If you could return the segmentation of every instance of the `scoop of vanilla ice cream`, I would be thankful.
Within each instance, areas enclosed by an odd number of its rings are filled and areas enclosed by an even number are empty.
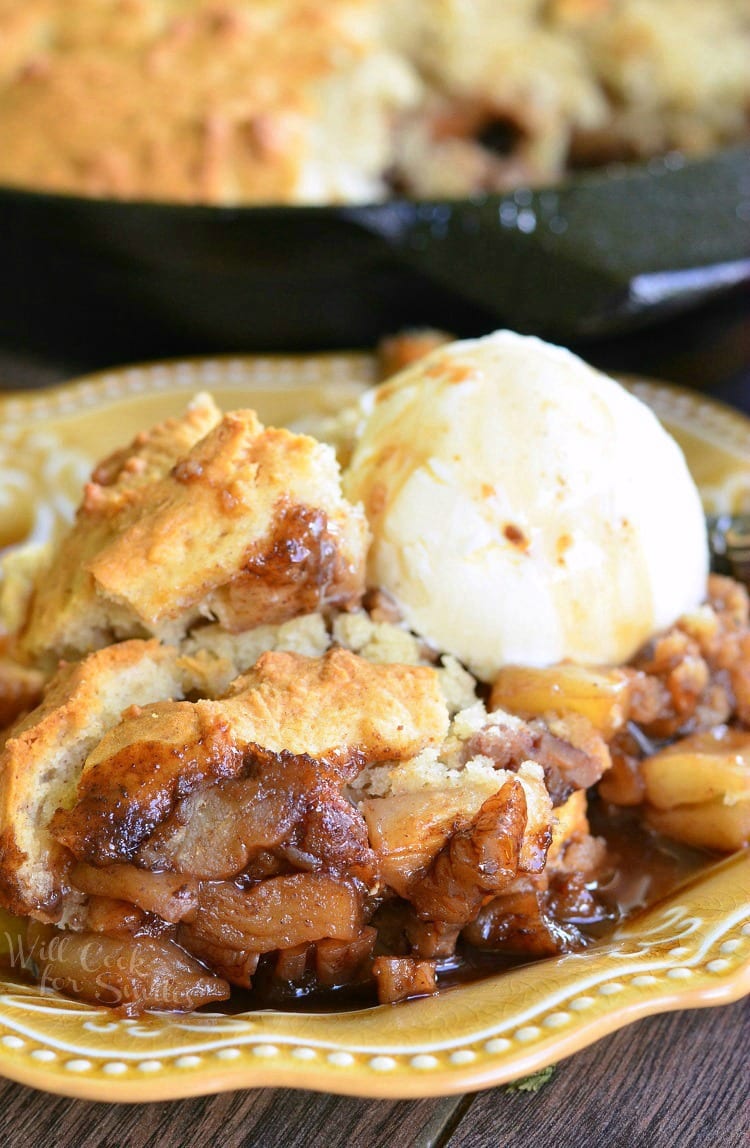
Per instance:
[[[391,592],[411,628],[441,649],[458,657],[479,677],[489,681],[503,664],[548,665],[568,658],[584,664],[619,664],[629,659],[643,642],[704,599],[708,569],[707,536],[700,499],[680,450],[644,403],[566,350],[503,330],[485,338],[446,345],[364,397],[362,428],[344,481],[347,498],[363,501],[373,534],[367,580]]]

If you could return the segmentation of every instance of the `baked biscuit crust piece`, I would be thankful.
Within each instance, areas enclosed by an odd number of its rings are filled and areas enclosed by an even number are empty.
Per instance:
[[[156,436],[143,449],[120,453],[96,469],[73,529],[38,582],[23,643],[32,656],[41,657],[48,649],[62,655],[85,652],[115,638],[156,636],[169,643],[180,640],[195,621],[215,616],[228,631],[239,631],[277,622],[330,605],[345,608],[356,603],[363,593],[365,556],[369,535],[363,512],[342,499],[338,468],[332,449],[308,437],[272,428],[264,429],[252,410],[229,413],[216,423],[213,406],[204,408],[209,433],[200,434],[195,413],[174,426],[172,439]],[[181,447],[196,432],[187,452]]]
[[[200,394],[189,405],[184,414],[138,434],[133,442],[96,465],[70,532],[54,550],[38,574],[25,625],[19,638],[23,650],[35,660],[48,663],[61,656],[76,656],[108,644],[116,634],[121,637],[146,636],[130,619],[100,599],[88,563],[114,540],[122,526],[141,512],[141,506],[155,484],[201,439],[220,421],[221,413],[208,395]]]
[[[50,836],[46,827],[55,809],[71,801],[85,759],[128,705],[182,696],[178,653],[155,642],[130,641],[99,651],[78,664],[63,666],[50,684],[42,704],[12,729],[0,756],[0,904],[13,912],[52,921],[59,917],[65,884],[66,854]]]
[[[225,700],[165,703],[127,714],[88,754],[75,795],[52,819],[51,833],[79,858],[101,865],[131,858],[180,800],[205,782],[241,776],[247,753],[296,756],[334,763],[345,779],[374,761],[403,760],[442,742],[448,727],[448,715],[436,672],[432,668],[397,665],[374,665],[340,648],[318,660],[284,652],[266,652],[251,671],[236,681]]]
[[[414,102],[421,85],[408,63],[389,50],[379,37],[380,5],[367,0],[277,0],[253,3],[221,0],[25,0],[22,16],[16,0],[0,0],[0,180],[4,183],[115,197],[214,203],[349,201],[383,197],[385,172],[391,161],[391,118]]]
[[[369,535],[363,514],[346,504],[340,493],[338,467],[331,449],[309,437],[262,426],[252,411],[232,412],[150,491],[148,508],[89,563],[99,593],[130,608],[146,628],[157,632],[175,620],[181,637],[190,621],[215,614],[228,630],[245,630],[264,622],[275,623],[327,604],[345,607],[359,600],[364,589],[364,558]]]

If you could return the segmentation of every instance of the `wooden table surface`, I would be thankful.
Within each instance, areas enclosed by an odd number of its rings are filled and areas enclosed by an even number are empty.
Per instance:
[[[167,1103],[125,1106],[87,1103],[40,1094],[7,1081],[0,1085],[0,1148],[91,1148],[98,1145],[145,1146],[217,1145],[268,1148],[500,1148],[519,1145],[525,1148],[746,1148],[750,1141],[750,1004],[746,1001],[719,1008],[667,1014],[641,1021],[603,1040],[560,1064],[551,1080],[535,1094],[498,1088],[480,1094],[412,1102],[368,1101],[282,1090],[259,1090]],[[750,331],[747,294],[739,293],[721,304],[627,340],[588,347],[588,356],[607,368],[655,374],[701,387],[750,412]],[[0,390],[49,385],[62,378],[112,364],[80,354],[50,358],[41,342],[38,348],[0,346]]]

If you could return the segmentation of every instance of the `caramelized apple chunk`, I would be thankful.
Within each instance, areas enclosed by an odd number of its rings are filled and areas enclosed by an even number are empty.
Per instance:
[[[409,899],[422,919],[439,920],[450,925],[465,925],[475,917],[482,904],[492,895],[498,893],[515,878],[519,868],[522,842],[527,821],[527,809],[524,788],[518,780],[512,778],[484,803],[470,826],[456,831],[434,860],[426,874],[409,890]]]
[[[301,982],[307,973],[308,963],[311,951],[311,945],[304,943],[279,951],[273,969],[274,978],[294,984]]]
[[[275,778],[253,777],[219,782],[212,786],[203,787],[182,800],[171,815],[139,850],[138,862],[152,868],[165,868],[206,880],[228,880],[244,870],[254,855],[279,845],[289,834],[303,806],[303,793],[289,782],[286,786],[274,783]]]
[[[424,871],[434,856],[438,854],[448,837],[462,806],[462,793],[450,790],[427,790],[365,798],[359,805],[368,827],[369,838],[379,858],[383,880],[401,896],[405,896],[414,875]],[[475,809],[479,808],[487,794],[480,794]]]
[[[533,879],[523,878],[480,910],[476,918],[463,931],[462,936],[476,948],[545,957],[582,948],[586,943],[576,926],[555,920],[545,907],[545,892],[537,887]]]
[[[316,977],[319,984],[326,987],[335,987],[355,983],[367,974],[378,932],[372,927],[364,927],[356,938],[350,941],[341,941],[330,939],[325,939],[316,943],[315,964]]]
[[[436,965],[434,961],[417,959],[409,957],[395,957],[379,956],[374,960],[372,969],[377,988],[378,1000],[381,1004],[396,1003],[413,997],[433,994],[437,987]]]
[[[247,890],[229,882],[207,883],[202,885],[197,909],[189,919],[190,928],[198,936],[225,947],[261,953],[273,951],[327,938],[350,941],[358,935],[362,924],[362,901],[352,885],[318,873],[294,873],[265,880]]]
[[[456,943],[460,934],[461,926],[440,921],[421,920],[414,914],[407,919],[404,931],[407,940],[414,955],[426,959],[445,959],[450,957],[455,953]]]
[[[697,848],[703,848],[729,853],[750,845],[750,801],[742,801],[733,806],[717,801],[690,805],[677,806],[667,811],[645,806],[645,816],[648,824],[659,833]]]
[[[468,776],[466,784],[443,789],[426,789],[364,799],[359,805],[368,826],[370,840],[378,857],[383,881],[400,895],[408,897],[415,880],[421,877],[446,844],[458,825],[464,827],[477,815],[483,804],[495,794],[509,775],[497,770],[493,778]],[[530,814],[521,846],[521,865],[527,869],[542,868],[549,840],[551,804],[539,770],[531,764],[520,771]]]
[[[260,954],[249,950],[237,949],[211,940],[199,934],[184,921],[179,926],[177,932],[177,942],[189,953],[231,984],[243,988],[248,989],[252,987],[252,979],[258,967]]]
[[[610,746],[612,767],[602,778],[598,786],[598,793],[603,800],[619,806],[638,806],[645,800],[645,783],[641,769],[643,757],[643,738],[638,731],[627,728],[617,734]]]
[[[40,972],[40,979],[43,986],[95,1004],[105,1004],[133,1015],[151,1009],[187,1012],[206,1004],[227,999],[230,987],[225,980],[209,972],[182,949],[170,941],[151,937],[116,937],[93,932],[74,933],[30,921],[27,931],[27,942]]]
[[[648,822],[661,832],[692,845],[725,851],[742,848],[750,842],[750,732],[721,727],[712,731],[697,733],[676,742],[643,761],[641,770],[645,785]]]
[[[722,727],[714,731],[698,733],[679,740],[644,760],[641,767],[645,783],[647,802],[660,809],[670,809],[680,805],[704,803],[718,799],[730,806],[750,799],[750,732]]]
[[[347,879],[355,880],[373,892],[377,890],[379,869],[377,854],[370,848],[366,822],[357,808],[331,786],[323,784],[316,787],[309,793],[305,808],[289,841],[277,851],[298,870],[322,871]]]
[[[85,913],[85,922],[87,930],[114,935],[132,935],[141,930],[147,919],[146,914],[128,902],[104,896],[90,895],[87,901]]]
[[[569,662],[546,668],[507,666],[502,668],[494,681],[490,704],[492,709],[503,709],[525,718],[542,717],[548,714],[579,714],[587,718],[598,731],[607,738],[623,726],[627,718],[630,687],[630,678],[620,669],[590,668]]]
[[[70,874],[71,883],[84,893],[128,902],[145,911],[153,913],[168,923],[177,923],[196,907],[198,899],[198,886],[196,881],[187,879],[179,874],[163,872],[153,872],[125,864],[99,868],[83,863],[76,863]]]

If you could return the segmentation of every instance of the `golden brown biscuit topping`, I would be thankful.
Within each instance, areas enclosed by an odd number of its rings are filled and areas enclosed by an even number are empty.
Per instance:
[[[39,578],[22,644],[31,656],[82,654],[117,638],[153,635],[177,641],[200,620],[218,618],[227,630],[237,631],[329,607],[346,608],[357,603],[363,591],[368,529],[362,512],[345,501],[340,492],[338,466],[330,449],[308,437],[263,427],[251,410],[220,416],[211,402],[199,402],[182,419],[162,426],[96,468],[73,527]]]

